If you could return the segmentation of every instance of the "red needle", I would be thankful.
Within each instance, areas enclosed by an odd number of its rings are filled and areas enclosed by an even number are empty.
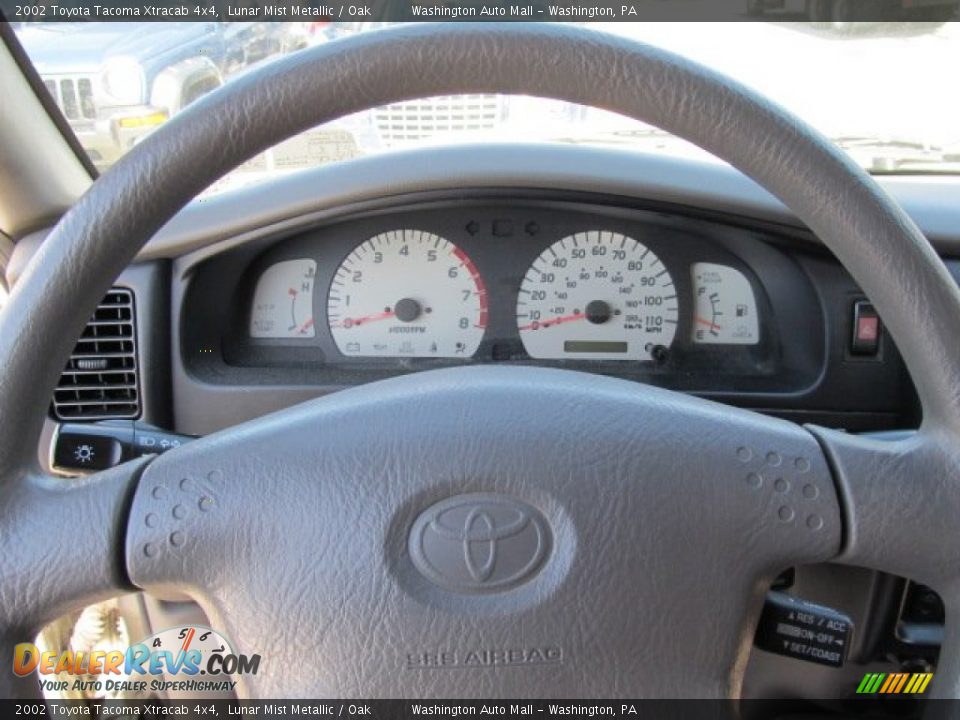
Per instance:
[[[523,326],[519,326],[518,330],[523,331],[549,327],[586,318],[586,313],[577,313],[570,315],[557,317],[543,322],[535,321]]]
[[[195,632],[195,628],[190,628],[185,638],[181,648],[181,652],[184,652],[188,650],[196,631]]]
[[[346,318],[342,323],[342,327],[347,328],[353,327],[353,326],[394,317],[396,313],[392,310],[379,313],[363,316],[356,318]]]
[[[694,318],[696,322],[704,325],[714,330],[720,330],[721,326],[717,325],[698,316]]]
[[[314,319],[312,317],[302,325],[299,329],[299,333],[304,333],[312,327],[314,323]]]

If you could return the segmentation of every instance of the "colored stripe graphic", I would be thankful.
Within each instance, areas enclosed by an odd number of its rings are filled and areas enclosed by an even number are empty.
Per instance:
[[[891,692],[900,693],[903,687],[907,681],[909,677],[909,673],[901,673],[899,680],[896,685]]]
[[[889,674],[886,679],[882,685],[879,691],[881,694],[885,694],[889,692],[891,687],[896,684],[899,679],[899,674]]]
[[[926,689],[933,676],[933,673],[866,673],[862,679],[856,690],[856,694],[922,694]]]

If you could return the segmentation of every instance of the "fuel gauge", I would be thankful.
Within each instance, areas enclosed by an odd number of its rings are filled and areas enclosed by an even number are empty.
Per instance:
[[[732,344],[749,345],[756,344],[759,339],[757,308],[753,291],[749,281],[740,271],[729,266],[710,263],[694,263],[691,268],[694,292],[694,315],[692,327],[692,342],[703,344]]]

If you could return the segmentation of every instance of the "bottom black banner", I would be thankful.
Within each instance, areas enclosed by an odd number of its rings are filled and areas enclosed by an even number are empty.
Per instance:
[[[960,701],[927,701],[904,697],[818,702],[792,700],[761,701],[665,700],[441,700],[303,700],[214,701],[206,700],[150,701],[26,701],[0,700],[0,717],[47,718],[118,718],[122,717],[237,718],[335,718],[383,720],[411,720],[415,718],[451,719],[468,717],[519,720],[534,718],[557,720],[574,717],[658,720],[736,720],[838,718],[932,718],[936,720],[960,717]]]

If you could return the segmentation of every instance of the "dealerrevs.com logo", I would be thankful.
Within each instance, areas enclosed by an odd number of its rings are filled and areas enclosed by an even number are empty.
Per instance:
[[[93,650],[89,652],[42,650],[32,643],[21,643],[14,647],[13,673],[24,677],[36,672],[43,691],[104,691],[113,692],[184,691],[188,692],[233,690],[237,682],[230,677],[258,673],[261,655],[234,654],[230,642],[214,630],[200,626],[187,626],[164,630],[124,649]]]

